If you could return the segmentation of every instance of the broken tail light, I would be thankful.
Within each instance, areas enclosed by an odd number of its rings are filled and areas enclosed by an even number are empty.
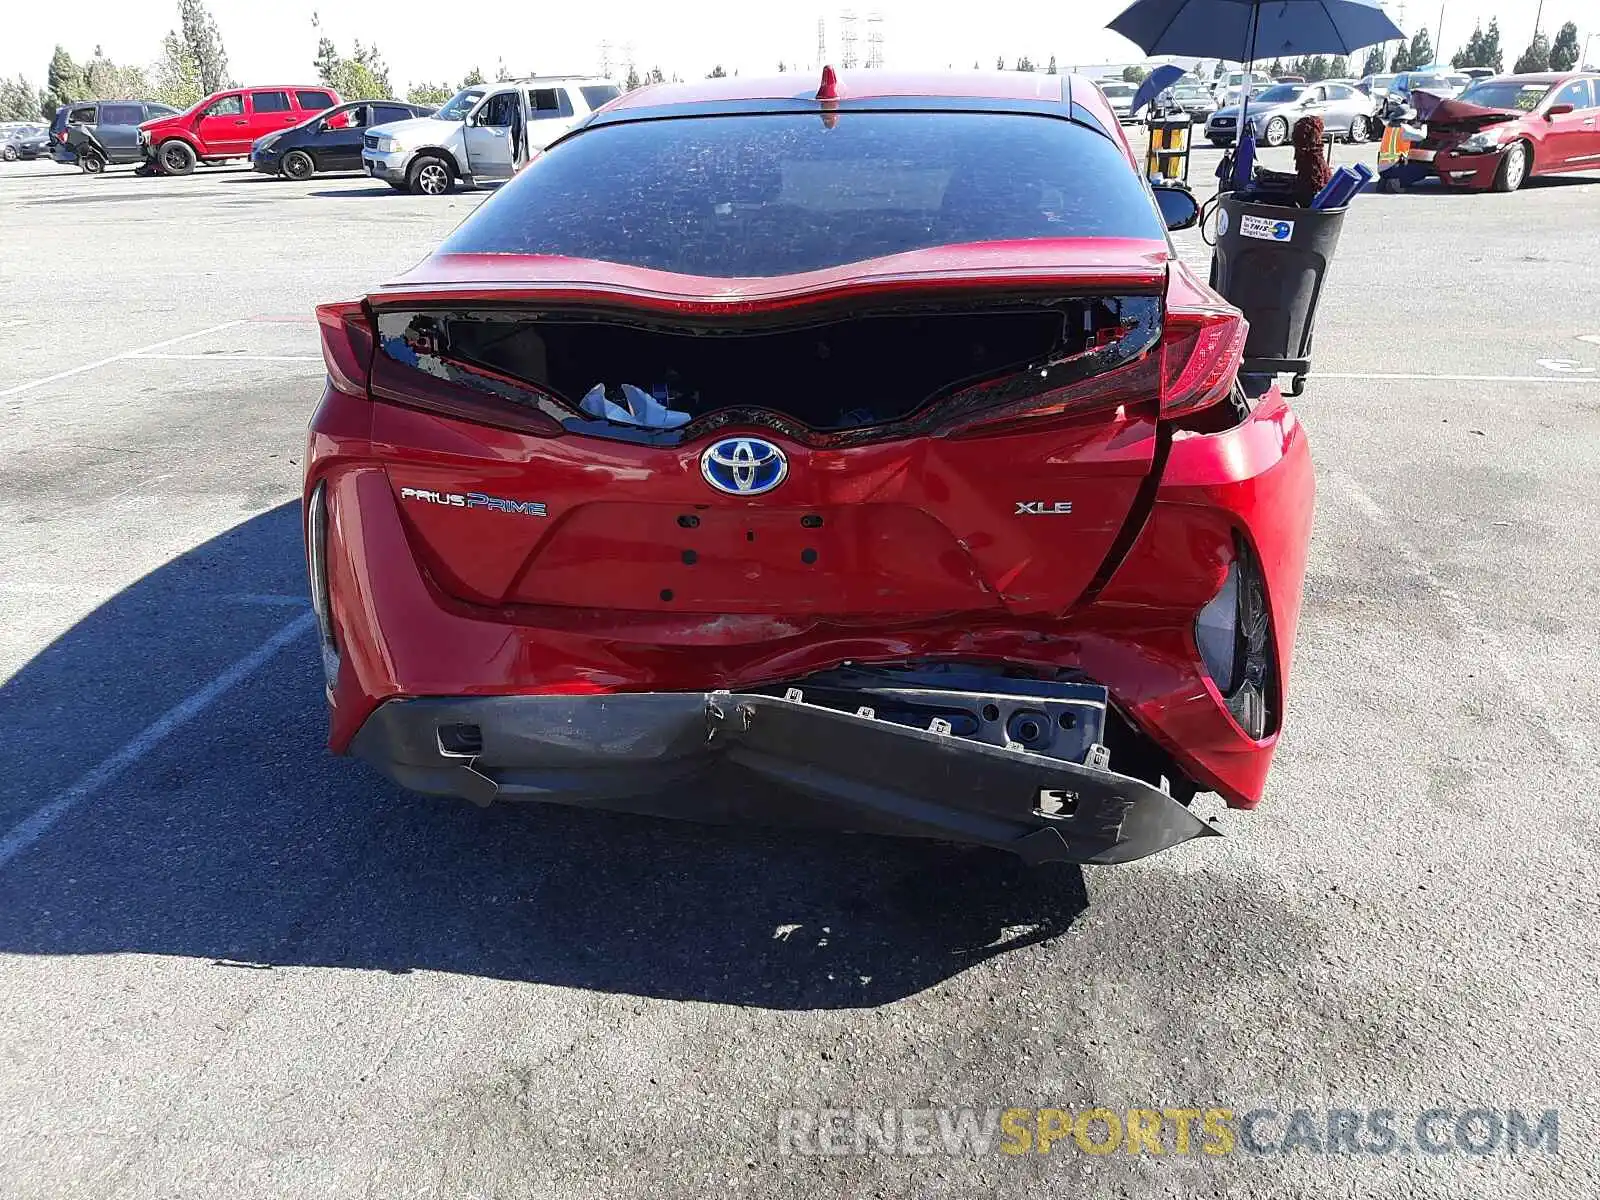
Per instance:
[[[307,503],[305,537],[308,571],[312,603],[318,626],[321,659],[328,687],[334,687],[339,667],[339,654],[332,621],[327,569],[328,513],[325,482],[318,482]]]
[[[1195,624],[1195,640],[1201,661],[1234,718],[1249,737],[1260,741],[1276,728],[1277,686],[1270,615],[1262,577],[1249,547],[1236,536],[1235,557],[1216,596],[1199,612]]]
[[[1161,417],[1171,418],[1196,412],[1226,398],[1233,389],[1242,360],[1249,325],[1235,309],[1218,308],[1168,309],[1162,347]]]
[[[362,302],[343,302],[321,305],[316,308],[323,355],[331,385],[340,392],[363,398],[367,396],[369,371],[374,345],[371,320]]]

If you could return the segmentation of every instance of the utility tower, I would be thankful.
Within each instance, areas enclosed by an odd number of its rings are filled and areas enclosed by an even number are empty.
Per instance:
[[[867,51],[865,66],[870,69],[880,69],[884,66],[883,49],[882,13],[873,11],[867,18]]]
[[[825,27],[825,17],[819,16],[817,23],[817,56],[815,70],[819,72],[827,61]]]
[[[840,29],[840,66],[844,69],[852,69],[858,65],[856,46],[855,15],[853,10],[842,10],[839,17]]]

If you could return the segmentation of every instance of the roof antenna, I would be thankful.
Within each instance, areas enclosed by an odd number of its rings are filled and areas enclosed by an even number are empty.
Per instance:
[[[820,101],[828,101],[837,100],[838,94],[836,73],[831,65],[824,65],[822,69],[821,81],[815,98]]]

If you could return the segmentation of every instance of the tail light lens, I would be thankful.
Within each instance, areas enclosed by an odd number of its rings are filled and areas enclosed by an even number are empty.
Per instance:
[[[360,397],[367,396],[368,378],[374,345],[371,319],[361,301],[320,305],[316,308],[323,354],[331,384],[338,391]]]
[[[1202,662],[1236,721],[1248,736],[1259,741],[1275,729],[1277,710],[1277,684],[1270,616],[1264,583],[1250,548],[1236,536],[1235,557],[1216,596],[1200,611],[1195,624],[1195,640]]]
[[[1069,419],[1093,412],[1103,412],[1122,406],[1148,405],[1159,383],[1159,356],[1148,353],[1131,364],[1061,387],[1030,394],[1018,402],[990,404],[982,417],[953,427],[951,436],[1005,434],[1029,430],[1045,419]]]
[[[1161,416],[1170,418],[1196,412],[1222,400],[1230,394],[1239,371],[1249,326],[1240,313],[1230,308],[1197,308],[1193,309],[1169,309],[1162,346]]]
[[[321,658],[327,684],[331,688],[337,679],[339,655],[333,628],[327,569],[328,518],[325,483],[319,482],[311,494],[306,513],[305,540],[312,605],[318,624]]]
[[[541,437],[557,436],[564,428],[550,410],[555,404],[532,399],[529,387],[507,376],[494,379],[489,371],[477,373],[485,380],[499,385],[496,393],[481,391],[399,363],[383,352],[373,362],[371,396],[374,400],[478,424]]]

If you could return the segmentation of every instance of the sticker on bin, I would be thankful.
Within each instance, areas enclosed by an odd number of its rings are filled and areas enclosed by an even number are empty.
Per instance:
[[[1240,236],[1272,241],[1283,242],[1290,240],[1294,229],[1294,221],[1277,220],[1251,215],[1243,215],[1240,219],[1239,230]]]

